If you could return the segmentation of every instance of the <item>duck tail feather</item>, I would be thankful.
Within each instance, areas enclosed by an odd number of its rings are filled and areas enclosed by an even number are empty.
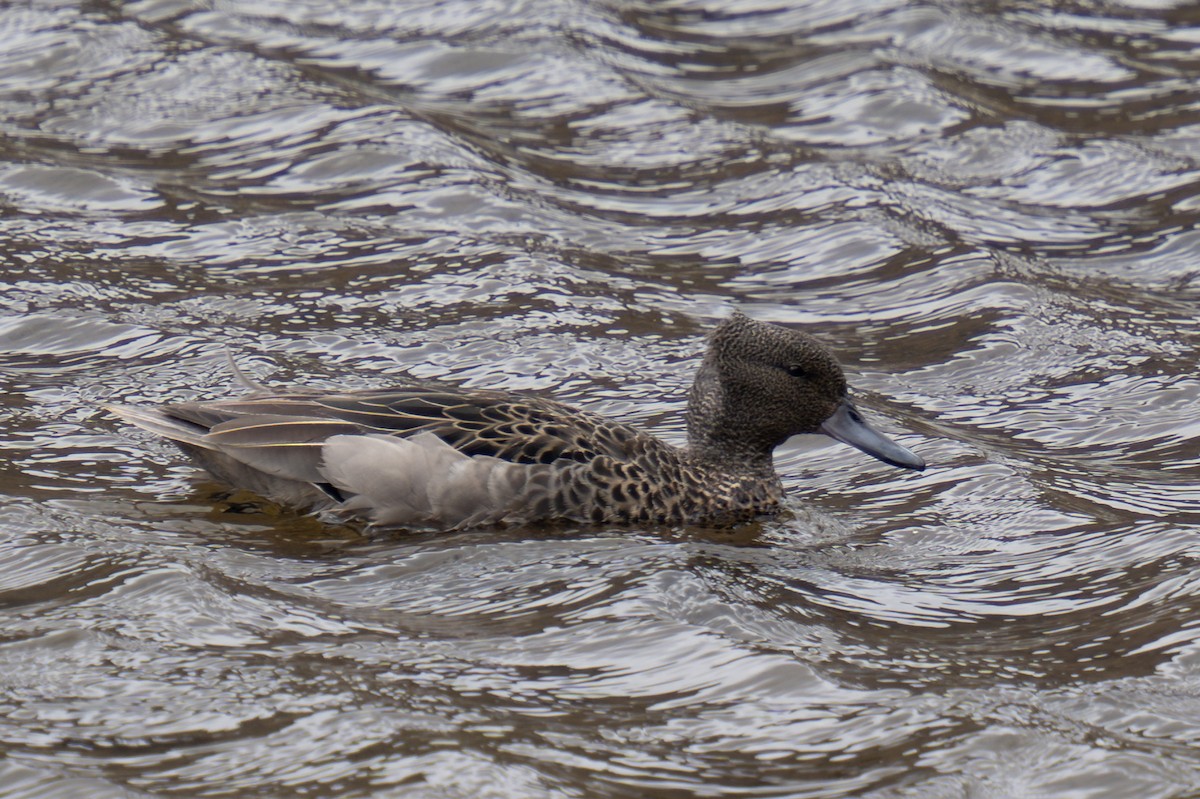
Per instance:
[[[241,386],[253,394],[266,394],[271,392],[270,387],[253,379],[243,370],[238,365],[235,360],[231,349],[227,345],[224,350],[229,369],[235,381]]]
[[[203,449],[214,449],[214,445],[205,439],[207,429],[199,425],[168,415],[159,409],[107,403],[102,403],[102,408],[118,417],[143,429],[174,441]]]

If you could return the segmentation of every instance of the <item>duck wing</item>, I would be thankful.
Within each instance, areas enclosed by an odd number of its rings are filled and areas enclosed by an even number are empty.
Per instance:
[[[159,421],[153,431],[175,440],[221,453],[257,470],[279,477],[313,483],[324,483],[323,460],[325,443],[335,436],[387,435],[406,439],[428,432],[465,456],[484,456],[522,465],[568,462],[587,463],[602,455],[624,460],[644,432],[548,399],[491,391],[469,391],[422,387],[404,387],[335,394],[301,393],[171,405],[157,410]],[[146,423],[125,414],[129,420],[147,427]]]
[[[628,454],[630,441],[644,434],[628,426],[545,398],[490,391],[471,392],[405,388],[320,397],[315,400],[327,416],[358,425],[363,430],[407,437],[428,431],[465,454],[494,457],[520,464],[547,464],[564,460],[587,462],[602,454],[624,459]]]

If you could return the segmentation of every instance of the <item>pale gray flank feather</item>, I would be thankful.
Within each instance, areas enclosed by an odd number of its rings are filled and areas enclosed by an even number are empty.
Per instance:
[[[325,443],[320,470],[325,480],[347,495],[353,495],[343,506],[348,510],[365,512],[374,524],[393,526],[420,525],[436,522],[447,529],[509,521],[523,504],[523,491],[529,487],[531,474],[548,468],[542,465],[520,465],[489,456],[465,456],[431,433],[423,432],[406,439],[381,434],[333,436]]]

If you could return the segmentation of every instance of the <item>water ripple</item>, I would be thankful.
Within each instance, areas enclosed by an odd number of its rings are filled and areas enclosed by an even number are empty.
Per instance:
[[[0,9],[0,297],[0,599],[9,611],[0,627],[0,781],[14,797],[252,795],[587,797],[1193,796],[1200,785],[1197,685],[1200,501],[1195,440],[1198,162],[1196,13],[1182,4],[1078,5],[744,0],[580,3],[539,0],[81,4],[63,0]],[[684,441],[686,391],[707,331],[732,308],[818,332],[842,359],[863,413],[930,463],[924,474],[896,471],[827,438],[798,437],[777,453],[790,501],[780,516],[737,530],[515,529],[369,538],[198,479],[170,446],[121,428],[97,403],[179,401],[231,392],[225,348],[258,380],[366,388],[412,375],[551,394]]]

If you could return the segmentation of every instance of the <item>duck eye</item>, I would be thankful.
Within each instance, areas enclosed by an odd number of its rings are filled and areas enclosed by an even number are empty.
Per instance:
[[[808,377],[808,373],[804,367],[797,365],[785,366],[785,370],[790,376],[798,378],[804,378]]]

